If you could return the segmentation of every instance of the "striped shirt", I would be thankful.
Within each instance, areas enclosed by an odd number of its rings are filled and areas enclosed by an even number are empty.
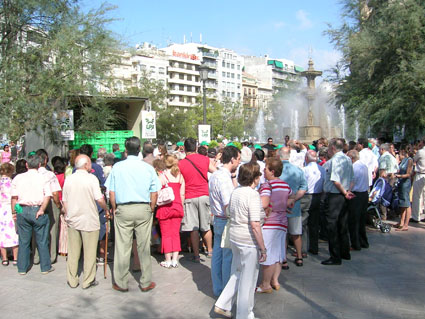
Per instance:
[[[251,227],[250,222],[256,221],[260,222],[264,217],[264,212],[261,207],[261,202],[259,193],[255,190],[248,186],[244,187],[240,186],[233,191],[229,204],[231,221],[230,226],[230,241],[239,246],[257,247],[257,243]]]
[[[272,207],[272,211],[266,219],[262,229],[279,229],[286,230],[287,228],[288,222],[286,214],[288,196],[289,197],[292,193],[291,189],[287,183],[279,179],[271,180],[263,184],[260,189],[260,196],[263,197],[265,196],[270,197],[270,206]]]

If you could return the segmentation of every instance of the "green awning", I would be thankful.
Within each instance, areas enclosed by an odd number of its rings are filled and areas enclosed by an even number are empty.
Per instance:
[[[268,63],[266,64],[270,65],[274,65],[274,60],[268,60]]]
[[[279,61],[275,60],[275,65],[278,69],[279,68],[283,69],[283,63]]]
[[[297,66],[295,66],[295,71],[298,72],[302,72],[305,70],[301,67]]]

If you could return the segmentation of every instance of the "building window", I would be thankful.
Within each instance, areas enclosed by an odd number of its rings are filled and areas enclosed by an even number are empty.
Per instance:
[[[222,61],[222,67],[225,67],[226,64],[225,61]]]
[[[235,96],[235,92],[232,92],[231,95],[232,98],[236,97]]]
[[[230,63],[227,63],[227,68],[230,68]]]
[[[184,96],[179,96],[179,100],[180,102],[184,102]]]
[[[186,69],[188,70],[192,70],[193,69],[192,66],[193,65],[187,64]]]
[[[235,74],[233,73],[231,73],[231,78],[235,78]]]
[[[238,80],[240,80],[240,74],[238,74],[237,77]]]
[[[186,86],[186,91],[188,92],[192,92],[192,86],[188,86],[190,85]]]
[[[240,93],[237,93],[238,100],[239,98],[240,100],[241,95],[240,97]]]
[[[192,75],[187,75],[187,77],[186,75],[187,81],[192,81]]]
[[[231,69],[234,69],[235,67],[235,65],[233,64],[231,64]]]
[[[156,70],[155,66],[150,66],[150,71],[153,75],[156,71]]]
[[[184,85],[180,84],[179,86],[179,90],[182,91],[184,91]]]
[[[230,72],[227,72],[227,77],[230,78]]]
[[[165,74],[165,68],[163,67],[159,67],[159,74]]]
[[[184,63],[180,63],[182,62],[178,63],[179,68],[184,69],[185,66]]]
[[[230,97],[230,92],[227,92],[227,97]]]
[[[222,77],[225,77],[226,76],[226,72],[223,71],[222,73]]]
[[[179,79],[184,80],[184,74],[179,73],[181,74],[179,74]]]
[[[226,93],[223,89],[222,94],[223,97],[224,95],[225,97]]]
[[[140,66],[140,71],[145,71],[146,69],[146,65],[142,64]]]
[[[165,80],[161,79],[158,81],[163,85],[165,85]]]
[[[240,65],[238,63],[237,68],[237,70],[240,70]]]

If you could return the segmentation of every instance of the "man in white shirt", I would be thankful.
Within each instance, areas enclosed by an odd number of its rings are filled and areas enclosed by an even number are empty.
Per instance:
[[[300,144],[298,141],[294,140],[293,141],[289,141],[290,153],[290,155],[289,162],[294,165],[302,169],[304,166],[304,160],[307,150],[306,148],[300,148]]]
[[[50,253],[51,263],[54,264],[57,258],[57,249],[58,241],[59,225],[60,215],[63,210],[62,205],[59,199],[59,193],[62,189],[56,176],[52,171],[46,169],[49,160],[48,153],[43,149],[39,149],[36,153],[41,159],[41,165],[37,172],[41,173],[48,182],[52,195],[52,197],[46,209],[45,213],[49,216],[50,226]],[[39,264],[39,259],[38,248],[34,254],[34,264]]]
[[[359,152],[359,159],[363,164],[367,166],[368,170],[368,186],[371,187],[374,179],[375,179],[377,170],[378,168],[378,162],[377,158],[373,153],[368,147],[368,140],[365,138],[359,138],[358,140],[357,149]]]
[[[306,247],[308,242],[308,252],[315,255],[318,255],[318,247],[320,215],[320,202],[323,189],[323,184],[326,172],[325,169],[317,164],[317,153],[313,150],[309,150],[305,157],[306,166],[303,169],[308,186],[308,189],[306,193],[300,201],[303,219],[303,236],[302,241],[304,246]],[[308,228],[304,226],[304,216],[308,216],[308,220],[306,220]]]
[[[415,175],[413,185],[412,208],[412,220],[416,222],[420,222],[424,209],[425,187],[425,138],[419,143],[419,148],[420,148],[414,157],[415,169]]]
[[[215,296],[219,296],[229,280],[231,272],[232,253],[231,249],[225,248],[221,248],[221,243],[223,231],[229,217],[226,213],[226,209],[229,203],[232,192],[237,185],[236,175],[235,172],[238,167],[241,157],[240,151],[235,146],[228,146],[223,149],[221,160],[223,164],[221,168],[213,173],[209,181],[209,198],[211,211],[214,216],[214,240],[213,253],[211,265],[211,274],[213,286],[213,292]]]
[[[368,191],[369,187],[368,168],[364,163],[359,160],[359,154],[356,150],[352,150],[347,153],[347,156],[352,160],[354,175],[354,183],[351,190],[355,196],[354,198],[348,201],[348,225],[350,236],[351,249],[358,250],[369,247],[366,231],[366,224],[368,200]]]

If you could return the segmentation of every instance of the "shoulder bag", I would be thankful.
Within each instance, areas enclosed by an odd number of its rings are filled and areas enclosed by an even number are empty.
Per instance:
[[[162,187],[158,194],[158,198],[157,203],[158,206],[163,206],[169,204],[174,201],[175,198],[173,189],[172,188],[168,186],[168,181],[169,181],[164,172],[162,175],[167,180],[165,184]]]

